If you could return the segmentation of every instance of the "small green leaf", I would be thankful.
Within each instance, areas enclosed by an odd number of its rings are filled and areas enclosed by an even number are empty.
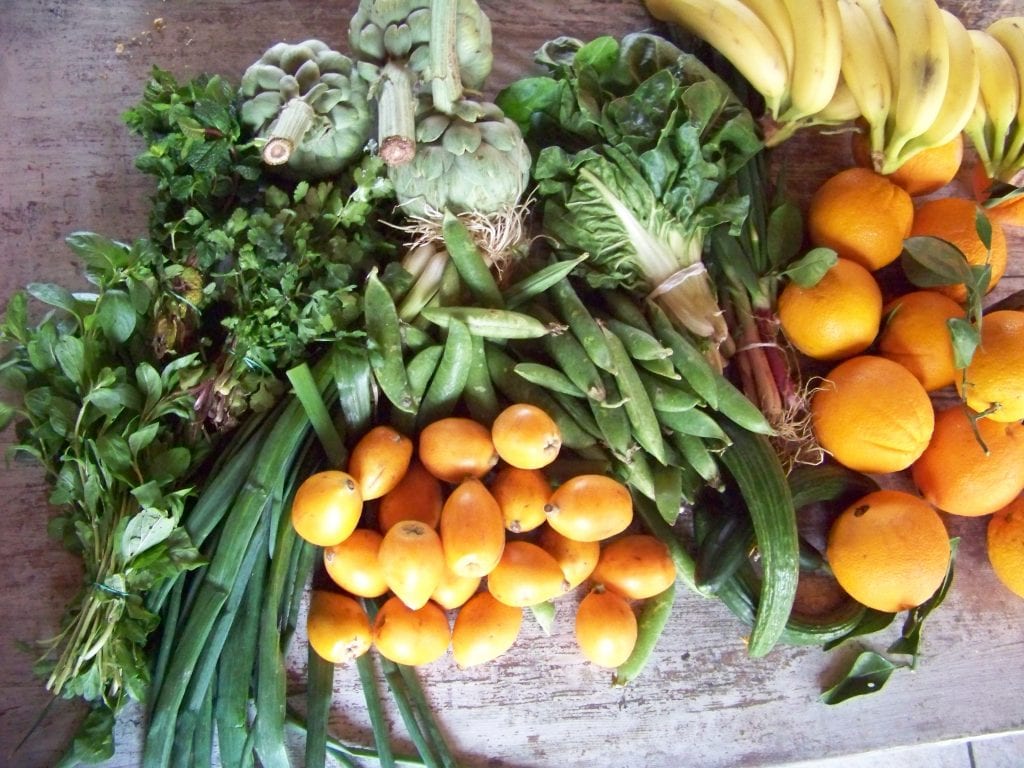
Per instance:
[[[26,287],[26,291],[33,297],[51,306],[66,310],[71,313],[77,313],[78,303],[73,294],[64,287],[49,283],[29,283]]]
[[[552,601],[546,601],[528,607],[541,629],[546,635],[550,635],[553,628],[556,611],[556,607]]]
[[[950,543],[950,558],[946,576],[943,582],[933,596],[923,603],[910,611],[904,624],[901,635],[888,649],[890,653],[906,654],[912,656],[912,666],[916,666],[924,620],[944,601],[953,580],[955,562],[959,544],[959,538],[951,538]]]
[[[977,234],[987,251],[991,251],[992,237],[992,225],[988,216],[982,208],[978,208],[975,214],[975,222]]]
[[[145,403],[143,407],[143,412],[149,412],[160,399],[163,393],[163,384],[160,373],[149,363],[143,362],[136,367],[136,381],[145,399]]]
[[[76,255],[89,267],[100,270],[105,273],[130,266],[133,258],[130,249],[124,244],[91,232],[76,232],[68,236],[65,241]]]
[[[128,339],[135,330],[137,319],[135,308],[129,295],[126,291],[112,289],[105,292],[98,302],[97,313],[101,328],[108,339],[116,343],[122,343]]]
[[[829,248],[819,247],[808,251],[805,255],[794,262],[780,274],[787,276],[798,285],[803,288],[811,288],[819,282],[828,270],[834,266],[838,257],[837,252]]]
[[[859,654],[846,674],[833,686],[821,694],[820,701],[830,705],[838,704],[851,698],[876,692],[882,688],[894,671],[904,665],[894,663],[874,651],[864,651]]]
[[[947,320],[954,356],[954,364],[957,369],[964,369],[969,365],[981,341],[980,331],[975,325],[962,318],[951,318]]]
[[[773,263],[778,267],[788,265],[797,257],[803,241],[803,221],[799,208],[790,202],[783,202],[772,211],[767,222],[767,235],[765,247]]]
[[[58,339],[54,350],[56,359],[64,375],[79,387],[85,383],[85,349],[83,341],[76,336],[66,335]]]
[[[144,508],[128,520],[120,542],[120,551],[126,562],[130,562],[137,555],[166,540],[177,525],[175,521],[158,510],[151,508]]]
[[[59,764],[60,766],[73,765],[78,763],[93,764],[104,762],[114,756],[114,743],[113,730],[115,718],[113,711],[103,704],[98,704],[91,709],[75,734],[72,744]]]
[[[916,236],[905,239],[901,259],[901,266],[908,279],[916,286],[924,288],[967,283],[971,281],[971,272],[967,261],[963,254],[957,247],[946,241],[930,236]]]
[[[136,456],[147,447],[151,444],[159,432],[160,426],[159,422],[153,422],[130,434],[128,438],[128,444],[132,454]]]
[[[132,465],[133,458],[127,441],[122,436],[107,433],[97,438],[96,443],[97,459],[109,465],[115,472],[126,472]]]

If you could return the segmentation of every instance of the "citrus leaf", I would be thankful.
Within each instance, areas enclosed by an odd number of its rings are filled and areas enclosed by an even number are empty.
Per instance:
[[[863,651],[857,657],[845,675],[833,686],[822,693],[819,700],[828,705],[838,704],[851,698],[876,692],[882,688],[894,671],[904,665],[895,663],[873,651]]]
[[[827,651],[836,647],[847,640],[857,637],[873,634],[886,628],[895,620],[896,613],[888,613],[868,608],[863,614],[857,624],[847,633],[823,645],[823,650]]]
[[[949,318],[947,322],[952,344],[954,356],[954,366],[958,369],[964,369],[969,365],[977,348],[980,344],[981,337],[977,326],[961,318]]]
[[[950,559],[946,575],[942,583],[933,596],[909,612],[903,627],[901,637],[892,644],[888,649],[890,653],[906,654],[912,656],[912,666],[916,666],[921,639],[921,635],[924,621],[945,599],[954,576],[954,568],[959,542],[959,537],[950,539]]]
[[[972,283],[972,275],[967,261],[962,252],[955,246],[948,242],[932,236],[917,236],[906,238],[900,264],[909,281],[919,287],[926,288],[947,285]]]
[[[831,249],[823,247],[818,247],[809,251],[802,257],[794,262],[781,273],[803,288],[811,288],[819,282],[828,270],[834,266],[838,257],[837,252]]]

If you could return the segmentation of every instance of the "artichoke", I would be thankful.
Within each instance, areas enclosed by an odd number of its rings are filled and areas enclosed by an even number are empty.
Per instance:
[[[242,122],[267,141],[263,152],[264,162],[281,166],[288,175],[304,178],[322,178],[336,174],[362,153],[369,139],[373,120],[368,98],[369,84],[360,77],[352,60],[318,40],[308,40],[298,44],[278,43],[265,52],[243,75],[240,90],[244,100],[241,110]]]
[[[390,166],[407,162],[415,152],[415,118],[420,97],[430,95],[435,109],[449,113],[465,88],[481,90],[493,64],[491,27],[489,20],[474,0],[362,0],[350,23],[349,32],[350,44],[359,61],[358,67],[363,78],[373,83],[372,90],[378,102],[378,139],[381,155]]]
[[[412,217],[430,219],[446,209],[453,213],[494,214],[506,211],[516,205],[526,188],[531,164],[531,156],[518,127],[495,104],[462,99],[455,103],[452,115],[435,110],[420,117],[416,129],[417,151],[410,162],[389,168],[389,173],[403,212]]]

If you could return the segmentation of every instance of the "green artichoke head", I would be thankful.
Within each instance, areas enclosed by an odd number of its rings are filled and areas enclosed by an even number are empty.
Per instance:
[[[305,178],[321,178],[336,174],[362,153],[369,140],[374,118],[368,99],[368,83],[360,77],[352,60],[319,40],[308,40],[297,44],[278,43],[266,51],[261,58],[247,69],[242,78],[240,90],[243,99],[241,119],[259,137],[268,138],[290,130],[285,127],[288,112],[302,115],[300,128],[304,129],[294,142],[284,170],[290,175]]]
[[[427,219],[435,217],[438,212],[493,214],[508,210],[518,204],[527,186],[532,158],[518,127],[495,104],[462,99],[451,114],[430,111],[418,117],[416,132],[416,154],[410,162],[389,168],[389,172],[402,211],[409,216]]]
[[[350,23],[349,42],[359,62],[360,71],[367,80],[374,80],[381,66],[388,60],[405,62],[421,85],[427,85],[434,75],[431,71],[429,45],[431,38],[431,0],[362,0]],[[462,84],[472,90],[481,90],[493,63],[491,22],[474,0],[449,0],[456,5],[456,57]]]

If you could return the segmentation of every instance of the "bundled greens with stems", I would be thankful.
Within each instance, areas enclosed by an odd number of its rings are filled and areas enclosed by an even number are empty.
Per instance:
[[[625,285],[658,301],[677,325],[695,336],[721,371],[730,352],[729,335],[714,286],[703,260],[708,232],[719,226],[737,232],[746,214],[749,202],[730,183],[733,176],[762,147],[754,120],[721,79],[693,57],[658,36],[637,32],[620,40],[605,37],[586,43],[563,37],[544,45],[537,59],[551,74],[516,81],[499,95],[498,103],[520,126],[537,155],[533,172],[547,233],[555,239],[558,248],[569,255],[588,253],[588,278],[597,285]]]

